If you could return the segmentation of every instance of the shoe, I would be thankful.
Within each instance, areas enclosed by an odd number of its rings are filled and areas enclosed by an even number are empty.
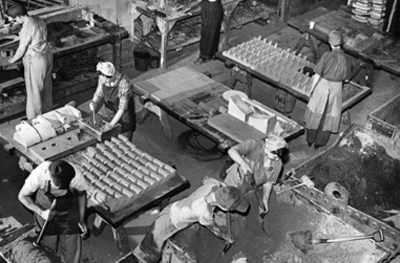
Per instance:
[[[322,147],[322,145],[316,144],[314,144],[314,149],[316,149],[316,150],[321,147]]]
[[[194,61],[194,64],[197,65],[203,64],[209,61],[211,59],[202,58],[204,57],[199,57],[198,59]]]

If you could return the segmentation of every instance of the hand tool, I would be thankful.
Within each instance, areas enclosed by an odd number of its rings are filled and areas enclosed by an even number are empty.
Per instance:
[[[290,234],[292,241],[293,245],[304,253],[308,253],[312,248],[314,243],[315,244],[319,244],[332,243],[352,241],[358,240],[371,239],[375,241],[376,242],[380,242],[384,241],[384,234],[382,230],[379,230],[367,236],[358,236],[341,238],[331,239],[312,239],[312,234],[310,230],[306,230],[308,231],[301,231],[293,233]]]
[[[92,113],[93,125],[97,125],[96,114],[95,110],[94,112],[93,110]]]
[[[275,193],[277,194],[277,195],[300,187],[303,186],[305,186],[310,189],[315,187],[315,185],[314,183],[308,176],[304,175],[300,178],[302,182],[302,183],[296,185],[282,190]]]
[[[228,234],[228,238],[232,239],[231,222],[231,213],[228,211],[226,214],[226,219]],[[226,241],[225,246],[224,246],[222,254],[225,255],[226,253],[230,248],[232,244],[231,242]]]
[[[266,209],[263,202],[262,201],[260,196],[259,195],[257,187],[255,181],[253,173],[248,172],[248,173],[245,174],[245,177],[247,177],[254,191],[255,195],[256,198],[260,208],[261,208],[263,212],[260,215],[259,219],[261,227],[264,233],[266,233],[264,226],[264,220],[263,220],[266,214]]]
[[[40,243],[43,237],[44,232],[48,224],[48,223],[51,219],[48,218],[44,223],[38,237],[37,238],[35,242],[33,242],[33,245],[36,246],[40,246]],[[57,199],[54,199],[52,202],[52,203],[49,209],[50,211],[51,212],[55,207],[57,203]]]

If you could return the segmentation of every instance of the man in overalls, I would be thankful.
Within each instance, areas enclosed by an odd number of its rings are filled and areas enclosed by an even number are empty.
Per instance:
[[[26,108],[26,116],[28,120],[32,119],[41,114],[53,110],[53,87],[52,80],[53,56],[47,44],[47,29],[45,23],[39,18],[29,16],[25,7],[15,4],[10,7],[7,11],[8,16],[16,20],[17,23],[22,23],[22,28],[19,34],[19,45],[13,57],[9,59],[9,63],[14,63],[23,57],[24,73],[27,99]]]
[[[41,229],[47,219],[48,223],[44,231],[43,244],[57,252],[64,263],[79,263],[81,258],[82,246],[82,237],[88,236],[88,230],[85,219],[86,203],[86,192],[88,186],[81,172],[66,161],[61,160],[56,162],[45,161],[35,168],[25,181],[23,186],[19,193],[18,198],[23,205],[35,213],[35,220],[37,225]],[[52,211],[49,209],[54,199],[56,199],[56,204]]]
[[[118,123],[120,123],[122,127],[121,133],[130,140],[131,140],[133,132],[136,126],[135,119],[135,111],[132,87],[128,78],[124,75],[116,71],[114,65],[109,62],[99,62],[97,65],[97,71],[99,75],[98,85],[93,97],[92,101],[89,105],[90,110],[93,112],[97,111],[99,103],[103,100],[104,104],[104,109],[103,113],[107,123],[102,127],[102,131],[106,131],[110,130]]]

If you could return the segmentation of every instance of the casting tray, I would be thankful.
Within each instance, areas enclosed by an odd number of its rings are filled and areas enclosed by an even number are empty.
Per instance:
[[[305,200],[297,199],[296,204],[284,203],[280,202],[273,193],[271,199],[269,212],[264,220],[266,234],[262,231],[258,218],[258,206],[252,191],[247,196],[251,203],[249,214],[245,216],[233,213],[231,216],[232,220],[232,231],[235,242],[224,256],[223,253],[224,241],[217,238],[204,227],[196,224],[178,234],[169,240],[164,251],[164,262],[230,263],[234,259],[246,256],[247,262],[302,263],[308,262],[313,263],[330,262],[362,263],[383,262],[392,256],[390,251],[371,240],[362,240],[342,243],[322,244],[314,244],[313,249],[306,254],[295,247],[291,241],[290,233],[307,230],[312,230],[313,237],[330,238],[357,236],[366,234],[350,224],[343,221],[330,213],[321,212]],[[367,230],[368,234],[375,231]],[[225,221],[216,219],[220,223]]]

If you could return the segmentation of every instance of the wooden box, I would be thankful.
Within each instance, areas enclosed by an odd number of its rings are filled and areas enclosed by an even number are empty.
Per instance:
[[[375,110],[370,113],[367,117],[367,121],[365,125],[366,128],[374,131],[385,136],[390,138],[396,142],[400,142],[400,94],[399,94],[379,107]]]

